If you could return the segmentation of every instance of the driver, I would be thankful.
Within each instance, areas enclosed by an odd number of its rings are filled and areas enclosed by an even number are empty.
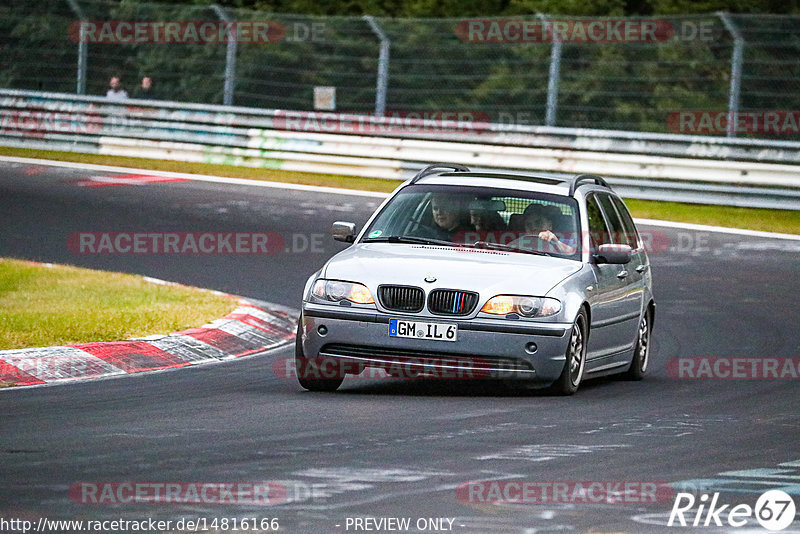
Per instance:
[[[464,232],[469,229],[464,223],[466,215],[464,204],[460,199],[448,195],[438,194],[433,194],[431,201],[431,207],[433,223],[432,232],[432,237],[436,239],[451,241],[460,232]]]
[[[559,239],[557,235],[553,232],[554,222],[561,217],[560,210],[554,206],[545,206],[538,204],[531,204],[525,209],[524,214],[525,215],[524,226],[526,233],[536,236],[540,239],[548,243],[555,251],[566,254],[573,254],[576,250],[574,244],[570,244]]]

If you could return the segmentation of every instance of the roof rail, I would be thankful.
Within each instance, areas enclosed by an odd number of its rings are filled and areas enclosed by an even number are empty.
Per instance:
[[[610,188],[606,181],[601,177],[596,175],[590,174],[582,174],[574,176],[570,181],[569,195],[573,196],[575,191],[578,187],[584,183],[591,183],[599,185]]]
[[[457,172],[468,172],[471,170],[464,165],[447,163],[436,163],[427,166],[421,170],[412,178],[411,183],[412,184],[416,183],[419,179],[436,173],[440,169],[446,169],[453,170]]]

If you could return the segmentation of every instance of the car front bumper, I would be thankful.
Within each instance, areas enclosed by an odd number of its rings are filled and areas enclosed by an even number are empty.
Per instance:
[[[389,314],[377,311],[307,303],[303,304],[301,340],[304,355],[308,358],[329,358],[346,363],[348,372],[358,372],[367,367],[379,367],[406,377],[425,376],[429,377],[473,379],[482,378],[523,379],[547,384],[557,380],[564,368],[571,324],[557,323],[536,323],[505,319],[457,319]],[[458,339],[454,342],[388,336],[389,321],[393,318],[458,325]]]

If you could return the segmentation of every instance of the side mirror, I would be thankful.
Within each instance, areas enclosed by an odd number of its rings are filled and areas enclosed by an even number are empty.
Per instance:
[[[338,221],[333,223],[331,231],[332,235],[335,240],[350,243],[354,241],[356,233],[356,228],[355,223]]]
[[[630,246],[618,244],[604,244],[599,246],[597,251],[592,256],[596,264],[626,264],[630,262],[632,257],[632,250]]]

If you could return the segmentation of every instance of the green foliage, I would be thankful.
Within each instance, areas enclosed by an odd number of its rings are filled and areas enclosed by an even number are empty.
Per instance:
[[[653,13],[663,15],[687,14],[696,13],[714,13],[720,11],[725,11],[733,13],[744,13],[761,14],[770,13],[783,14],[798,13],[800,9],[800,3],[796,0],[673,0],[651,0],[647,2],[652,6]]]
[[[627,17],[657,21],[675,30],[672,38],[651,42],[564,42],[560,60],[556,125],[666,132],[669,113],[681,110],[725,111],[728,105],[733,39],[717,15],[691,15],[700,12],[797,12],[797,1],[639,0],[405,0],[321,0],[227,0],[229,18],[238,21],[272,21],[286,29],[286,37],[274,43],[242,42],[237,43],[234,105],[312,111],[314,86],[334,86],[339,111],[370,113],[375,105],[379,40],[360,15],[372,13],[391,40],[387,102],[389,111],[474,111],[495,121],[540,124],[544,122],[552,47],[550,42],[477,42],[465,37],[464,25],[475,19],[486,24],[507,19],[538,22],[536,13],[548,13],[561,22],[575,16],[614,21]],[[157,95],[164,100],[222,104],[227,43],[192,44],[141,43],[135,44],[88,43],[87,94],[104,95],[110,77],[119,73],[130,92],[143,76],[153,77]],[[78,45],[68,32],[78,19],[65,0],[11,1],[0,8],[0,87],[66,92],[75,91]],[[730,15],[745,41],[741,97],[741,110],[800,110],[800,15]],[[87,21],[218,21],[218,15],[203,1],[156,3],[135,1],[77,0]]]
[[[619,16],[626,15],[626,2],[622,0],[510,0],[508,14],[530,14],[543,13],[553,15],[586,16]]]
[[[347,0],[276,0],[272,1],[256,0],[225,0],[218,3],[226,6],[284,13],[300,13],[310,15],[345,16],[359,16],[365,14],[384,17],[411,17],[440,18],[485,17],[544,13],[554,15],[589,16],[639,16],[713,13],[717,11],[726,11],[734,13],[798,13],[800,6],[797,0],[548,0]],[[195,4],[204,4],[200,0]]]

